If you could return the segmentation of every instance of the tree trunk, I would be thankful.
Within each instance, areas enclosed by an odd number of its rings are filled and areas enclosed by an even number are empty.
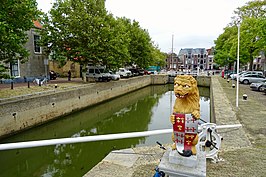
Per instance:
[[[250,49],[250,60],[249,71],[252,71],[253,69],[253,59],[254,61],[253,57],[252,53],[253,55],[253,51],[254,50]]]
[[[82,67],[82,76],[83,82],[87,82],[86,76],[87,68],[87,64],[84,64]]]

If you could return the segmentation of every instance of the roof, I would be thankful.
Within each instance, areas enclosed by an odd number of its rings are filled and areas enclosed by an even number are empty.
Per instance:
[[[34,26],[37,28],[42,29],[42,25],[38,22],[40,21],[33,20]]]
[[[180,56],[186,54],[206,54],[207,52],[205,48],[193,48],[195,49],[191,48],[184,48],[186,49],[181,49],[179,52],[178,56]]]

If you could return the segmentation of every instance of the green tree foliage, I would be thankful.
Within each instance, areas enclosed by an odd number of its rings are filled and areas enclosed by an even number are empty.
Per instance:
[[[153,66],[157,66],[164,67],[166,65],[166,61],[167,55],[166,53],[162,53],[159,48],[158,46],[154,45],[153,46],[152,55],[152,59],[153,59],[151,63],[149,64]]]
[[[136,21],[130,22],[132,21],[124,17],[122,18],[114,18],[112,14],[109,14],[105,8],[105,0],[57,0],[54,4],[49,15],[44,16],[42,35],[42,43],[44,46],[48,46],[46,52],[52,54],[53,58],[64,64],[68,59],[79,63],[84,66],[84,70],[88,63],[105,65],[110,69],[115,69],[119,67],[135,64],[141,67],[147,67],[153,60],[152,51],[153,53],[154,48],[151,42],[151,39],[147,31],[142,29]]]
[[[42,45],[47,46],[47,53],[52,53],[53,58],[58,60],[64,63],[67,59],[75,61],[86,66],[90,62],[95,64],[103,61],[103,57],[102,53],[104,50],[104,44],[107,40],[105,35],[107,26],[106,27],[107,14],[104,8],[104,0],[89,0],[85,1],[79,0],[57,0],[54,4],[49,16],[47,15],[44,16],[44,28],[41,33],[42,37]]]
[[[41,13],[37,10],[37,4],[35,0],[1,0],[0,11],[0,60],[7,63],[11,63],[16,60],[20,59],[22,62],[26,60],[29,54],[24,45],[28,40],[27,36],[26,31],[33,27],[33,20],[36,20]]]
[[[0,79],[5,78],[6,79],[10,78],[9,73],[8,75],[6,67],[2,64],[0,64]]]
[[[136,64],[140,67],[144,68],[150,65],[150,61],[152,60],[152,48],[151,39],[147,31],[143,29],[140,27],[138,22],[134,21],[132,22],[130,33],[130,42],[129,51],[131,58],[131,62],[132,64]]]
[[[258,55],[260,51],[265,51],[266,42],[265,33],[266,35],[266,30],[265,26],[266,22],[266,1],[261,1],[258,0],[254,1],[250,1],[245,5],[236,9],[235,15],[232,19],[234,20],[224,29],[224,33],[219,36],[215,42],[215,61],[222,66],[229,64],[230,65],[236,59],[237,49],[237,25],[239,20],[241,20],[240,33],[240,62],[245,64],[248,62],[251,64],[249,70],[252,70],[254,56],[255,57]]]
[[[230,51],[235,49],[231,47],[233,46],[234,40],[237,35],[237,29],[235,26],[229,27],[229,26],[225,28],[224,29],[224,33],[221,34],[215,41],[215,62],[220,65],[222,66],[229,65],[227,64],[231,65],[234,61],[236,57],[236,52],[235,54]]]

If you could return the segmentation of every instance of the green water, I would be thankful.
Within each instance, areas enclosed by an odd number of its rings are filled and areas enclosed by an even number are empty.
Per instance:
[[[169,118],[175,98],[172,91],[174,85],[163,85],[161,86],[150,86],[120,97],[72,114],[60,119],[24,132],[1,141],[0,143],[16,142],[34,140],[86,136],[90,136],[104,134],[131,132],[170,128],[172,127],[169,121]],[[171,143],[171,134],[160,135],[143,138],[137,138],[118,140],[93,142],[31,148],[16,150],[0,151],[0,176],[7,177],[20,176],[18,177],[41,176],[48,177],[53,176],[78,177],[83,175],[99,162],[111,151],[115,149],[121,149],[139,146],[150,145],[155,145],[157,140],[163,143]],[[209,122],[210,109],[209,102],[209,89],[204,88],[200,88],[200,92],[201,98],[200,102],[201,106],[201,117]]]

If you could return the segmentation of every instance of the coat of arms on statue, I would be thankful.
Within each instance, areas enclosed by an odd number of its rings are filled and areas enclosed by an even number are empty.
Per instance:
[[[197,144],[198,138],[198,134],[197,136],[198,130],[198,120],[195,119],[191,114],[187,114],[173,113],[173,114],[175,118],[173,126],[173,132],[175,145],[176,147],[175,148],[178,152],[181,155],[187,157],[191,156],[196,154],[196,149],[195,145]]]

